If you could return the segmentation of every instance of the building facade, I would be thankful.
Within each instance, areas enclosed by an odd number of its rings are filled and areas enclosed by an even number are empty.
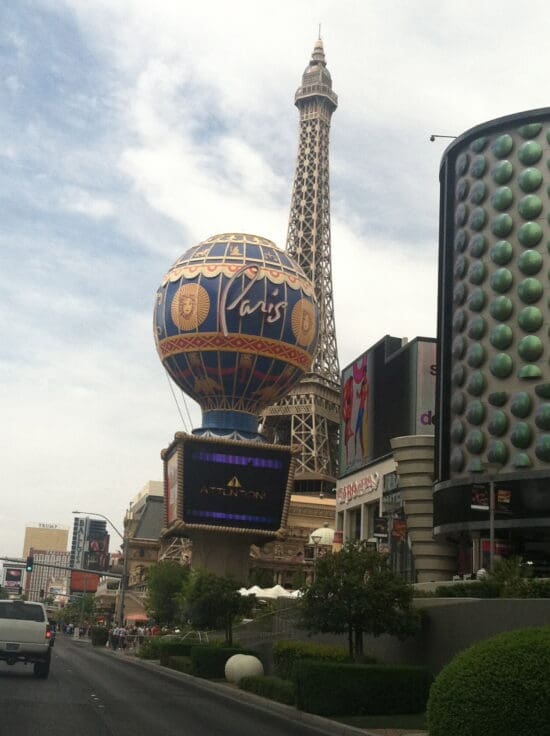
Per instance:
[[[434,526],[437,535],[455,540],[461,549],[459,573],[489,567],[492,558],[514,554],[550,563],[550,372],[548,334],[550,319],[548,288],[550,226],[548,148],[550,137],[550,107],[500,118],[478,126],[457,137],[442,158],[438,322],[438,366],[435,509]]]
[[[26,525],[25,532],[22,555],[25,559],[30,553],[31,548],[39,550],[47,550],[63,552],[67,550],[69,528],[63,525],[47,522],[37,522]]]
[[[43,601],[48,598],[54,598],[60,595],[64,597],[68,594],[70,573],[68,569],[71,554],[67,551],[42,550],[31,548],[28,553],[33,556],[33,572],[26,572],[24,592],[28,601]]]
[[[392,569],[411,582],[450,578],[454,563],[454,549],[434,539],[432,525],[433,438],[435,418],[435,340],[431,338],[416,338],[410,342],[386,335],[343,370],[340,435],[340,476],[336,488],[336,541],[364,541],[389,557]]]
[[[75,516],[72,535],[70,554],[70,567],[94,570],[107,570],[109,562],[109,535],[107,531],[107,521],[96,519],[85,516]]]

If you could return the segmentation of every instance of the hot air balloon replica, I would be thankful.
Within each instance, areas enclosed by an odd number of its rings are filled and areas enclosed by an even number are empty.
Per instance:
[[[256,235],[230,233],[213,236],[186,251],[168,271],[157,292],[154,314],[154,333],[157,352],[172,381],[202,406],[202,425],[190,434],[177,432],[171,444],[162,451],[165,481],[165,536],[186,536],[193,540],[193,565],[246,579],[250,544],[260,544],[284,535],[297,456],[289,446],[269,445],[258,431],[260,411],[284,397],[310,368],[318,337],[318,316],[313,287],[297,264],[271,241]]]

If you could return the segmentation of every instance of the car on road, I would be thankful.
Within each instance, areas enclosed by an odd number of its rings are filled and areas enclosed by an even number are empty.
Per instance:
[[[37,602],[29,602],[18,600],[0,600],[0,661],[4,661],[9,665],[33,663],[34,677],[43,679],[47,678],[50,670],[52,633],[44,605]]]

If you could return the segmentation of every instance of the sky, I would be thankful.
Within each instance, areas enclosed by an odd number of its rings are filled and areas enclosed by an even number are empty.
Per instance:
[[[137,0],[18,0],[0,3],[0,345],[1,476],[0,555],[21,556],[25,526],[33,521],[72,525],[72,509],[106,514],[120,529],[129,500],[149,481],[162,479],[160,453],[176,432],[200,425],[200,408],[171,389],[153,344],[152,316],[155,293],[168,267],[190,247],[220,231],[261,234],[284,248],[298,137],[298,113],[292,100],[311,54],[320,23],[327,63],[339,101],[331,127],[331,205],[333,286],[338,349],[341,369],[386,333],[399,337],[436,336],[438,172],[447,139],[428,140],[431,134],[456,135],[492,118],[549,105],[547,44],[548,4],[535,0],[523,7],[508,0],[460,3],[443,0],[333,0],[223,1]]]

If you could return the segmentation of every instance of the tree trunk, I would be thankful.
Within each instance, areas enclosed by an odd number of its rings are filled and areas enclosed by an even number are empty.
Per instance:
[[[225,634],[226,642],[227,646],[231,647],[232,645],[232,621],[230,621],[226,623],[225,630]]]
[[[351,624],[348,624],[348,645],[349,655],[350,659],[353,659],[353,629]]]
[[[355,637],[354,656],[354,661],[361,661],[363,654],[363,633],[362,629],[355,628],[354,633]]]

